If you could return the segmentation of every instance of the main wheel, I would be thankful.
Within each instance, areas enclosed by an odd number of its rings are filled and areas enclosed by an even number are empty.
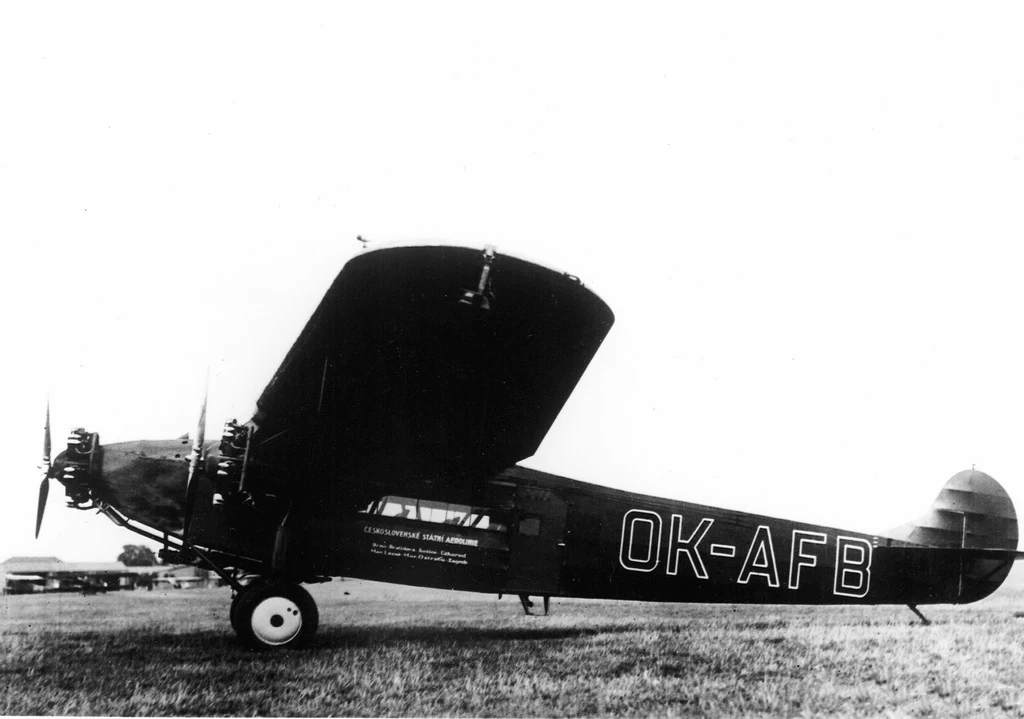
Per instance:
[[[319,619],[317,607],[309,593],[299,585],[277,582],[261,582],[244,588],[232,603],[232,625],[241,640],[253,648],[294,648],[306,644],[315,635]]]

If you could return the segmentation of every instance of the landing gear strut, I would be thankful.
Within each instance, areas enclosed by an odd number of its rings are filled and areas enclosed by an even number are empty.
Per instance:
[[[530,610],[534,605],[528,594],[520,593],[519,596],[522,606],[526,615],[530,615],[532,614]],[[550,595],[543,595],[543,599],[544,615],[548,615],[550,606]]]
[[[319,620],[318,610],[313,599],[307,591],[297,584],[276,580],[257,580],[240,591],[233,599],[230,612],[231,625],[243,643],[255,649],[278,648],[296,648],[307,644],[316,632]]]

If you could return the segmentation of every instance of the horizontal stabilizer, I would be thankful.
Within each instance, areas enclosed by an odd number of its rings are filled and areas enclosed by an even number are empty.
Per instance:
[[[997,548],[894,546],[879,546],[874,549],[875,560],[890,568],[898,582],[901,597],[913,597],[912,604],[936,603],[967,603],[980,600],[995,591],[1007,577],[1016,560],[1024,559],[1024,552]]]
[[[927,558],[931,557],[942,561],[959,559],[970,560],[1015,561],[1024,559],[1024,551],[995,548],[970,548],[905,546],[896,548],[878,548],[882,551],[897,549],[907,556]]]

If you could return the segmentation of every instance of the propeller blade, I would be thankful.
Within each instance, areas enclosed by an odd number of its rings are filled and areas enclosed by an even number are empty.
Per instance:
[[[42,478],[39,489],[36,524],[35,529],[35,538],[38,539],[45,510],[49,489],[49,476],[51,468],[51,440],[49,399],[47,397],[46,418],[44,429],[43,455],[40,467]]]
[[[209,384],[209,373],[207,373],[206,381],[199,419],[198,420],[196,430],[193,437],[193,453],[197,454],[201,452],[205,437],[205,431]]]
[[[47,398],[46,415],[46,419],[44,431],[43,462],[47,470],[49,469],[51,456],[51,441],[50,418],[50,410],[49,401]]]
[[[191,520],[193,507],[195,500],[195,486],[194,479],[200,465],[202,456],[202,449],[205,437],[205,430],[209,383],[209,372],[207,372],[206,381],[201,409],[196,429],[194,433],[192,451],[189,458],[189,469],[186,483],[185,510],[183,536],[187,540],[190,535]]]
[[[40,484],[35,531],[35,538],[38,539],[45,509],[48,496],[49,486],[48,476],[44,476]]]

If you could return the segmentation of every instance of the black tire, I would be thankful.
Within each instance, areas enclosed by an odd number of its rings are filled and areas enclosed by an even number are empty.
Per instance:
[[[229,612],[230,625],[237,635],[242,636],[242,631],[237,623],[238,611],[238,607],[242,600],[252,594],[258,585],[267,583],[269,580],[263,577],[255,577],[250,580],[248,584],[243,586],[242,589],[233,595]]]
[[[232,625],[241,640],[254,649],[297,648],[306,645],[315,634],[319,621],[318,609],[313,599],[305,589],[296,584],[267,581],[245,587],[232,602]]]
[[[235,633],[240,635],[240,629],[237,623],[237,608],[244,594],[240,592],[233,597],[231,603],[229,614],[230,624]]]

